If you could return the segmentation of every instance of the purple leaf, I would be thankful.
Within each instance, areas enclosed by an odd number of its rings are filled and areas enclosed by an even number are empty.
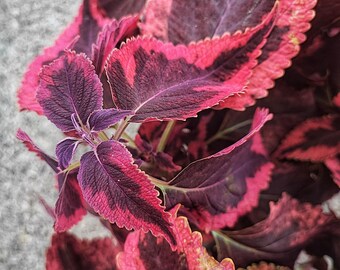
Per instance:
[[[92,112],[88,120],[88,125],[92,132],[93,131],[100,131],[105,129],[115,124],[125,117],[132,114],[132,112],[127,110],[107,109],[102,109],[104,110],[99,110]]]
[[[169,220],[169,216],[160,205],[161,200],[157,198],[158,193],[145,174],[134,165],[132,156],[122,144],[116,141],[111,140],[103,142],[97,146],[95,152],[89,152],[83,155],[81,159],[81,164],[78,176],[79,182],[85,199],[91,207],[103,217],[112,223],[115,222],[120,227],[124,226],[128,229],[138,229],[149,230],[156,236],[163,235],[172,246],[176,243]]]
[[[154,39],[142,38],[133,39],[120,49],[113,51],[108,60],[106,68],[109,81],[112,88],[114,100],[119,109],[132,110],[136,113],[131,119],[132,122],[140,122],[157,119],[162,120],[168,120],[172,119],[183,120],[197,115],[199,111],[213,106],[229,96],[243,91],[253,68],[256,64],[256,58],[259,54],[259,49],[263,46],[266,36],[271,29],[273,12],[257,27],[249,30],[244,33],[238,33],[232,36],[228,35],[214,39],[208,39],[198,43],[193,43],[187,46],[175,46],[169,43],[163,43]]]
[[[85,205],[83,197],[77,180],[77,176],[75,173],[69,174],[62,174],[64,173],[58,175],[58,181],[61,186],[60,187],[59,196],[56,202],[55,209],[55,215],[56,219],[55,221],[54,228],[56,232],[61,232],[65,231],[69,229],[74,225],[78,223],[86,213]]]
[[[28,150],[32,152],[36,153],[36,155],[47,163],[55,172],[59,172],[58,166],[58,162],[52,157],[43,152],[40,148],[35,145],[34,143],[26,133],[20,129],[18,129],[16,136],[19,140],[23,142]]]
[[[60,168],[63,170],[68,167],[73,157],[75,151],[77,147],[80,142],[79,140],[72,138],[66,138],[57,144],[56,149],[56,155],[58,159],[58,163]]]
[[[123,17],[131,14],[138,13],[142,10],[145,4],[146,0],[130,0],[126,1],[116,0],[96,0],[97,3],[98,1],[98,7],[102,9],[106,16],[117,19],[121,19]]]
[[[267,187],[268,185],[273,164],[269,162],[262,145],[260,136],[257,133],[267,121],[273,116],[268,114],[268,110],[263,109],[256,112],[254,117],[252,129],[249,134],[244,137],[234,144],[215,154],[196,161],[192,163],[179,173],[174,179],[169,182],[159,186],[163,191],[166,207],[169,209],[179,203],[186,208],[184,212],[201,228],[207,231],[222,228],[226,226],[233,226],[236,222],[239,216],[243,215],[248,212],[258,204],[258,198],[260,191]]]
[[[89,60],[84,54],[76,54],[70,51],[66,51],[64,56],[59,58],[49,65],[43,68],[40,75],[40,83],[37,94],[38,101],[42,107],[47,118],[63,131],[69,131],[75,129],[71,120],[71,116],[74,112],[78,119],[84,124],[86,124],[87,119],[92,112],[102,108],[102,87],[99,78],[95,73],[94,68]]]

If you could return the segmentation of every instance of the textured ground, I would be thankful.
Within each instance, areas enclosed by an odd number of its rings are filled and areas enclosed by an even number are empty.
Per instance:
[[[52,172],[48,167],[31,153],[25,150],[23,146],[15,139],[16,130],[20,127],[24,130],[45,150],[50,153],[54,152],[53,147],[61,136],[58,130],[43,117],[39,117],[34,113],[19,113],[16,103],[16,90],[19,86],[23,74],[29,62],[46,46],[52,45],[56,37],[71,20],[76,13],[80,0],[73,1],[59,0],[48,1],[24,0],[0,0],[0,7],[0,158],[0,233],[1,237],[0,246],[0,269],[44,269],[44,256],[45,250],[49,243],[52,230],[53,221],[46,213],[38,201],[37,194],[43,196],[49,203],[53,205],[57,194],[54,188],[54,180]],[[81,231],[88,236],[97,224],[90,221],[91,226],[83,226],[75,229]]]

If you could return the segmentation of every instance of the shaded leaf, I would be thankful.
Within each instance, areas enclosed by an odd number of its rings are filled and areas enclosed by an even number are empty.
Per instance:
[[[92,44],[96,41],[97,35],[99,31],[105,22],[104,18],[100,14],[93,4],[93,0],[85,0],[73,22],[68,26],[58,38],[53,45],[47,48],[31,62],[25,74],[20,87],[18,90],[18,101],[20,110],[31,110],[36,112],[39,114],[43,114],[43,109],[36,99],[36,95],[39,82],[39,77],[38,75],[42,66],[50,63],[61,55],[65,49],[71,48],[78,53],[85,52],[88,56],[90,52]]]
[[[79,140],[72,138],[66,138],[57,144],[56,149],[56,155],[58,159],[58,162],[59,166],[62,170],[67,168],[69,166],[74,154],[77,147],[80,142]]]
[[[139,13],[143,8],[145,4],[146,0],[130,0],[126,1],[116,0],[97,0],[95,1],[98,2],[99,9],[100,7],[103,13],[104,12],[106,16],[117,19],[121,19],[124,16],[130,15],[135,13]]]
[[[322,162],[340,152],[340,117],[336,115],[328,115],[323,117],[309,119],[297,126],[290,132],[282,142],[275,154],[277,157],[307,161]]]
[[[91,58],[96,70],[96,73],[100,76],[104,69],[104,65],[106,60],[113,49],[117,46],[119,42],[123,41],[126,38],[131,36],[135,32],[137,27],[138,17],[136,16],[131,16],[123,18],[119,21],[114,20],[108,25],[104,26],[103,30],[99,34],[96,43],[92,48],[92,56]]]
[[[221,258],[227,256],[232,257],[237,267],[245,267],[255,261],[265,260],[275,263],[292,267],[300,251],[309,244],[317,235],[321,235],[326,229],[328,225],[335,221],[334,215],[327,215],[322,213],[321,207],[314,207],[307,203],[301,204],[297,201],[284,194],[278,204],[270,203],[270,215],[264,220],[250,227],[236,231],[214,232],[213,233],[217,245],[218,257]]]
[[[120,269],[129,270],[151,270],[155,269],[174,270],[172,269],[181,270],[235,270],[234,265],[231,259],[223,259],[220,263],[210,256],[207,251],[202,245],[202,235],[198,232],[192,232],[186,217],[176,217],[176,210],[172,210],[172,222],[174,225],[174,231],[177,242],[177,251],[172,251],[168,243],[161,239],[154,237],[149,233],[145,233],[141,231],[137,231],[129,234],[124,246],[124,252],[119,253],[117,257],[117,264]]]
[[[37,94],[37,99],[42,107],[47,118],[63,131],[69,131],[75,129],[70,116],[74,113],[79,121],[85,124],[90,114],[95,110],[101,109],[102,105],[102,87],[98,77],[95,73],[94,68],[91,63],[84,54],[76,54],[70,51],[66,51],[64,56],[60,57],[48,66],[45,66],[42,70],[40,76],[41,79]]]
[[[246,84],[252,69],[256,64],[255,58],[259,55],[259,49],[263,46],[264,40],[272,24],[273,11],[262,24],[243,33],[237,33],[233,36],[227,35],[217,39],[209,39],[195,44],[175,46],[169,43],[163,43],[154,39],[144,38],[133,39],[120,49],[112,52],[107,63],[107,75],[113,92],[114,100],[119,109],[132,110],[136,113],[131,119],[132,122],[140,122],[148,120],[169,120],[173,119],[182,120],[195,116],[200,111],[215,105],[221,100],[233,94],[241,92]]]
[[[113,125],[117,123],[122,119],[132,114],[132,112],[130,111],[125,110],[109,109],[103,109],[96,111],[92,112],[88,119],[88,125],[91,131],[100,131],[108,128]]]
[[[69,229],[74,225],[78,223],[87,212],[85,208],[85,205],[82,193],[77,180],[77,174],[73,173],[65,174],[62,173],[58,175],[58,181],[61,185],[59,187],[59,195],[55,207],[55,221],[54,228],[56,232],[61,232],[65,231]]]
[[[290,268],[283,266],[279,266],[275,265],[272,263],[261,262],[258,264],[253,264],[244,269],[249,270],[290,270]],[[238,269],[242,270],[245,268],[240,268]]]
[[[99,239],[87,240],[80,240],[71,234],[65,233],[53,234],[51,244],[46,253],[46,270],[74,270],[78,269],[105,270],[112,270],[116,269],[115,256],[119,251],[119,247],[115,246],[112,239],[108,237]]]
[[[185,207],[185,212],[199,227],[208,231],[212,229],[221,228],[234,225],[239,216],[243,215],[248,212],[257,205],[259,192],[263,189],[267,187],[273,165],[268,161],[259,136],[257,133],[267,121],[273,116],[268,114],[268,110],[260,109],[255,114],[251,131],[239,141],[215,154],[196,161],[192,163],[183,170],[173,179],[170,182],[158,185],[161,189],[163,193],[166,207],[171,208],[179,202]]]
[[[102,143],[98,145],[94,152],[88,152],[82,156],[78,179],[85,199],[93,209],[106,219],[113,223],[114,221],[120,227],[125,227],[128,229],[139,229],[148,230],[157,236],[161,235],[174,246],[176,244],[169,221],[169,216],[160,205],[161,201],[157,198],[158,193],[145,174],[139,170],[137,166],[133,164],[134,160],[126,148],[121,143],[111,140]]]
[[[19,129],[18,130],[16,136],[21,142],[23,142],[28,150],[35,153],[39,158],[43,160],[56,172],[60,171],[59,170],[58,167],[58,163],[55,158],[52,157],[48,155],[44,152],[37,146],[34,143],[30,138],[23,130]]]

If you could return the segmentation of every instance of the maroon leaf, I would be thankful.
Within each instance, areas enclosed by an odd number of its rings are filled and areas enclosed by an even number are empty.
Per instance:
[[[79,182],[85,199],[94,210],[111,222],[115,222],[120,227],[125,227],[128,229],[138,229],[149,230],[156,236],[161,235],[174,246],[176,243],[169,221],[169,214],[164,211],[160,204],[161,201],[157,198],[158,193],[145,174],[137,168],[131,155],[125,147],[121,143],[112,140],[100,143],[94,152],[89,152],[83,155],[81,159],[81,164],[78,176]]]
[[[137,231],[129,234],[124,246],[124,252],[119,253],[117,257],[117,264],[120,269],[129,270],[151,270],[155,269],[174,270],[194,270],[198,269],[231,270],[235,270],[234,265],[231,259],[224,259],[220,263],[208,254],[202,243],[202,235],[198,232],[192,232],[186,217],[177,217],[173,216],[174,231],[178,245],[176,251],[172,251],[168,243],[161,239],[156,238],[149,233],[145,233],[141,231]],[[176,215],[174,210],[172,215]]]
[[[35,153],[39,158],[43,160],[56,172],[58,172],[59,171],[58,166],[58,162],[52,157],[43,152],[40,148],[35,145],[34,143],[26,133],[20,129],[18,129],[16,136],[21,142],[23,142],[28,150]]]
[[[296,127],[286,137],[276,152],[276,156],[280,158],[285,158],[308,161],[321,162],[335,155],[340,152],[340,117],[336,115],[330,115],[322,117],[309,119]]]
[[[112,18],[120,19],[125,16],[140,12],[143,8],[145,4],[146,0],[130,0],[126,1],[116,0],[96,0],[98,3],[98,5],[106,15]]]
[[[292,267],[296,258],[301,250],[309,244],[318,235],[322,234],[326,229],[328,225],[335,221],[335,216],[323,214],[321,207],[314,207],[309,204],[300,204],[295,200],[284,194],[282,198],[277,204],[271,203],[270,206],[271,209],[268,218],[250,227],[238,231],[214,232],[214,237],[216,241],[218,254],[218,258],[229,256],[233,259],[237,267],[245,267],[255,261],[264,260]]]
[[[113,51],[107,63],[107,75],[113,92],[114,100],[119,109],[132,110],[136,113],[131,119],[132,122],[140,122],[153,119],[166,120],[174,119],[183,120],[194,116],[200,111],[214,105],[222,99],[242,91],[251,73],[251,69],[256,65],[255,59],[259,54],[259,49],[263,44],[264,39],[271,27],[273,11],[262,24],[243,33],[237,33],[233,36],[225,34],[222,38],[210,39],[187,46],[173,46],[170,42],[166,44],[153,39],[143,38],[133,39],[119,50]]]
[[[185,212],[199,227],[208,231],[212,229],[221,228],[227,226],[233,226],[237,220],[239,216],[243,215],[248,212],[257,205],[259,193],[262,189],[266,188],[270,179],[270,175],[273,165],[268,161],[259,136],[257,133],[266,122],[271,119],[272,115],[268,115],[268,111],[266,109],[257,111],[254,117],[252,128],[248,135],[229,147],[215,154],[203,159],[198,160],[192,163],[183,170],[170,182],[158,185],[161,189],[164,195],[166,207],[170,208],[180,202],[185,208]]]
[[[88,119],[88,125],[91,131],[100,131],[105,129],[117,123],[122,119],[127,116],[132,114],[131,111],[124,110],[110,109],[102,109],[104,110],[100,110],[92,112]]]
[[[96,69],[96,73],[100,76],[104,69],[104,65],[106,60],[113,49],[117,46],[119,42],[130,36],[135,32],[137,27],[138,17],[136,16],[132,16],[123,18],[118,22],[114,20],[103,28],[102,32],[99,33],[96,44],[92,48],[92,60],[94,65]]]
[[[258,264],[253,264],[247,267],[246,269],[242,268],[238,268],[238,269],[243,270],[290,270],[290,268],[282,266],[278,266],[271,263],[261,262]]]
[[[115,256],[119,251],[119,248],[113,243],[113,239],[108,237],[99,239],[87,240],[81,240],[70,234],[67,233],[53,234],[51,245],[48,249],[46,255],[46,270],[86,269],[101,270],[112,270],[116,269]]]
[[[330,158],[325,161],[325,164],[332,173],[333,179],[336,184],[340,187],[340,155],[337,155],[337,156]]]
[[[58,181],[61,185],[60,186],[59,196],[56,203],[55,208],[55,221],[54,228],[56,232],[61,232],[65,231],[69,229],[74,225],[78,223],[86,213],[86,212],[83,196],[77,180],[77,174],[74,173],[70,174],[64,174],[62,173],[58,175]]]
[[[59,166],[62,170],[68,167],[74,155],[74,153],[77,147],[80,142],[79,140],[72,138],[66,138],[57,144],[56,149],[56,155],[58,159],[58,162]]]
[[[95,110],[101,109],[102,105],[102,87],[98,77],[95,73],[94,68],[84,54],[76,54],[70,51],[66,51],[64,56],[60,57],[48,66],[44,67],[40,75],[40,83],[37,94],[37,99],[42,107],[47,118],[63,131],[69,131],[75,129],[70,116],[75,113],[78,120],[85,124],[90,114]]]
[[[65,49],[72,48],[78,53],[83,52],[90,56],[92,43],[96,42],[97,34],[105,22],[105,20],[93,4],[93,0],[85,0],[83,5],[79,8],[78,14],[72,23],[68,26],[51,47],[46,48],[39,56],[35,58],[29,66],[18,91],[18,102],[21,110],[31,110],[36,112],[39,114],[43,114],[43,109],[37,101],[36,98],[37,89],[39,84],[39,77],[38,75],[42,66],[50,63],[61,55]]]

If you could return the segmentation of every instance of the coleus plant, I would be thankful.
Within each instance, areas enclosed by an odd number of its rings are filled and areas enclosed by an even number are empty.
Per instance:
[[[56,42],[33,61],[24,77],[18,95],[20,110],[30,110],[45,116],[61,130],[67,137],[56,145],[55,157],[43,152],[23,130],[18,130],[17,137],[56,172],[59,194],[54,208],[43,203],[54,220],[55,234],[46,256],[46,269],[234,269],[240,267],[251,269],[288,269],[293,267],[300,252],[304,250],[310,255],[309,266],[328,270],[325,255],[331,257],[335,268],[340,267],[339,240],[339,221],[332,211],[325,213],[320,206],[340,190],[340,86],[339,75],[340,7],[338,1],[292,0],[249,1],[217,0],[198,1],[160,0],[136,1],[84,0],[74,21],[61,35]],[[112,238],[81,240],[66,231],[79,222],[86,213],[97,216],[112,234]],[[139,123],[138,133],[132,135],[126,130],[130,123]]]

